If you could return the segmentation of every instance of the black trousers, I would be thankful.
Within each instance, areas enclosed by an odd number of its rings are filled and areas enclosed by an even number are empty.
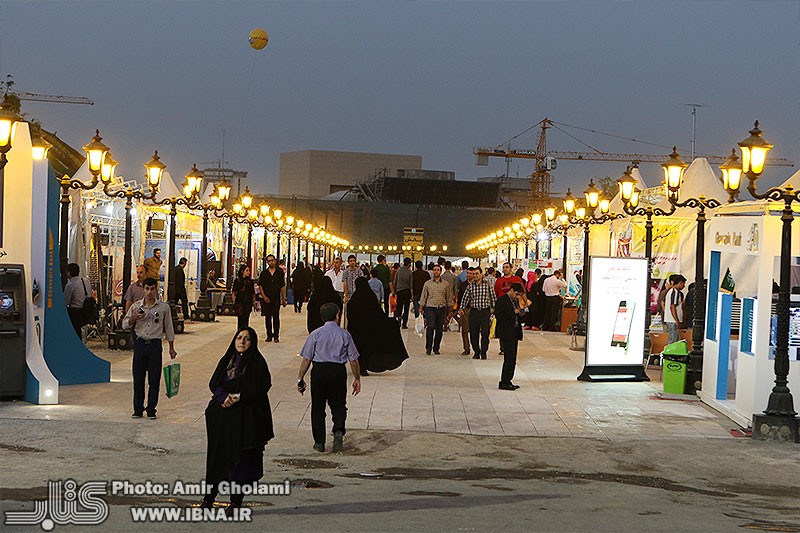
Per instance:
[[[142,413],[146,410],[149,415],[155,414],[159,396],[162,367],[162,346],[161,339],[147,341],[143,339],[136,337],[134,341],[132,365],[133,383],[133,413]],[[148,401],[145,409],[144,403],[145,393],[145,378],[147,378],[149,388],[147,396]]]
[[[74,329],[79,338],[82,339],[81,329],[84,324],[83,309],[77,308],[67,308],[69,318]]]
[[[409,312],[411,301],[411,289],[403,289],[396,292],[397,300],[395,316],[403,327],[407,327]]]
[[[561,297],[556,295],[557,296],[546,296],[546,304],[544,321],[542,329],[546,331],[556,331],[556,323],[558,319],[558,316],[561,305]]]
[[[502,339],[502,343],[504,352],[504,359],[502,367],[500,383],[503,384],[507,384],[511,383],[514,376],[517,357],[518,345],[518,339],[516,338],[506,338]]]
[[[184,320],[188,320],[190,318],[189,316],[188,301],[187,292],[185,287],[176,287],[174,297],[172,301],[176,306],[180,300]]]
[[[330,408],[333,422],[333,432],[346,433],[345,427],[347,411],[346,405],[347,389],[347,374],[345,364],[335,363],[322,363],[314,362],[311,372],[311,417],[312,433],[315,443],[324,444],[326,439],[326,405]]]
[[[294,301],[294,308],[295,312],[301,312],[303,303],[308,291],[308,290],[304,288],[300,288],[295,292],[293,293]]]
[[[390,312],[390,295],[391,295],[388,287],[384,287],[384,309],[386,316],[389,316]]]
[[[469,330],[470,340],[474,353],[477,355],[485,356],[488,350],[489,344],[489,335],[491,310],[489,308],[483,309],[476,309],[472,308],[469,314]]]
[[[426,326],[426,351],[434,350],[439,352],[443,333],[444,323],[447,311],[447,307],[434,307],[426,306],[423,310],[423,314],[425,318]]]
[[[252,306],[242,306],[240,313],[237,316],[237,331],[249,327],[249,321],[252,310]]]
[[[265,316],[265,323],[266,327],[267,341],[271,340],[279,337],[280,325],[280,311],[281,309],[280,298],[276,296],[277,297],[270,297],[270,303],[262,303],[262,309]]]

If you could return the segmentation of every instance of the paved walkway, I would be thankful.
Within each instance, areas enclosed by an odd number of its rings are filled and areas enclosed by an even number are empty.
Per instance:
[[[349,399],[348,427],[352,429],[391,430],[501,436],[586,437],[613,440],[691,438],[731,438],[730,431],[736,424],[700,403],[656,399],[655,394],[661,388],[657,372],[650,383],[586,383],[575,380],[582,368],[582,353],[570,351],[568,335],[526,331],[520,350],[515,382],[522,387],[516,391],[500,391],[497,387],[502,361],[496,341],[492,341],[487,361],[462,356],[460,333],[445,333],[440,356],[424,356],[424,342],[410,330],[403,331],[410,357],[399,370],[363,378],[361,396]],[[0,418],[122,422],[140,424],[142,420],[131,420],[131,352],[107,351],[99,343],[91,345],[97,354],[113,362],[111,383],[65,386],[60,389],[60,406],[37,406],[22,402],[0,402]],[[177,337],[176,346],[182,366],[181,394],[168,400],[163,392],[158,411],[159,420],[153,424],[193,424],[204,427],[203,412],[210,395],[207,384],[213,368],[233,336],[236,320],[232,317],[219,317],[218,323],[189,323],[186,334]],[[272,372],[273,385],[270,395],[276,429],[310,428],[310,395],[300,396],[295,388],[299,359],[296,355],[306,336],[306,314],[297,315],[288,306],[282,313],[281,344],[259,344]],[[252,323],[263,336],[264,326],[260,316],[253,315]]]

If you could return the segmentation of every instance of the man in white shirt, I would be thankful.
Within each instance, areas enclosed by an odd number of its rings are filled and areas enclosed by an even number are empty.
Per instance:
[[[679,329],[684,327],[683,321],[684,317],[684,296],[682,290],[685,286],[686,278],[679,274],[672,275],[673,285],[666,294],[664,305],[664,322],[668,335],[668,343],[673,343],[679,341]]]
[[[174,360],[177,354],[174,348],[174,334],[171,311],[168,304],[157,300],[157,281],[152,278],[145,278],[143,282],[144,290],[144,298],[136,302],[131,306],[123,319],[122,325],[124,329],[134,329],[133,362],[133,418],[141,418],[146,409],[148,419],[157,419],[156,408],[158,401],[162,367],[162,336],[166,337],[169,347],[170,358]],[[144,402],[145,379],[146,375],[149,386],[148,395],[148,403],[145,409]]]
[[[546,307],[544,321],[542,329],[545,331],[557,331],[556,324],[561,306],[561,301],[560,291],[568,287],[567,282],[563,279],[563,275],[560,270],[556,270],[553,274],[545,279],[543,283],[543,290],[546,301]]]
[[[340,296],[344,296],[344,271],[342,267],[343,262],[341,257],[338,256],[334,258],[332,268],[325,273],[326,276],[331,278],[333,284],[334,290],[338,292]]]

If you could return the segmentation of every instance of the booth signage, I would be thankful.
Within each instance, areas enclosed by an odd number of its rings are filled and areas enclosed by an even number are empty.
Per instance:
[[[647,379],[643,370],[644,330],[648,290],[647,291],[648,260],[636,258],[591,257],[590,267],[585,370],[579,379],[594,380],[603,378],[599,375],[595,378],[592,374],[615,374],[614,380],[638,380]]]

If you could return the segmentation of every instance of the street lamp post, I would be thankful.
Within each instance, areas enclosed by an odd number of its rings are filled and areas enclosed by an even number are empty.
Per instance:
[[[0,106],[0,248],[3,244],[4,188],[4,169],[7,163],[7,153],[11,150],[15,131],[16,125],[21,119],[13,107],[6,93]],[[61,265],[63,274],[66,263],[65,261]]]
[[[679,197],[683,171],[687,165],[680,158],[674,147],[673,152],[667,162],[661,165],[664,169],[667,195],[669,202],[676,207],[688,207],[698,210],[696,219],[697,227],[695,258],[694,304],[692,330],[692,345],[689,358],[685,388],[684,393],[689,394],[695,394],[702,382],[703,352],[703,341],[705,325],[705,304],[706,292],[704,286],[705,257],[704,232],[706,217],[706,209],[712,209],[722,205],[718,200],[701,195],[697,198],[690,198],[680,201]]]
[[[110,198],[125,199],[125,233],[123,267],[123,298],[131,282],[132,274],[132,218],[133,200],[152,200],[156,197],[165,166],[159,159],[157,151],[155,151],[152,160],[145,164],[148,193],[129,187],[113,191],[109,190],[114,176],[113,167],[100,175],[104,183],[103,193]]]
[[[62,286],[67,282],[63,277],[67,263],[68,232],[69,210],[71,200],[69,193],[70,189],[81,190],[90,190],[95,188],[99,183],[105,160],[110,149],[103,142],[97,129],[96,134],[90,143],[82,147],[87,154],[87,167],[92,176],[92,180],[88,184],[78,179],[72,179],[66,174],[58,180],[61,187],[60,212],[60,259],[62,271]]]
[[[794,408],[793,398],[788,385],[789,359],[789,339],[790,319],[789,312],[791,273],[791,242],[793,214],[792,203],[800,200],[800,191],[795,191],[792,186],[780,187],[773,187],[762,193],[756,191],[756,182],[763,170],[767,154],[773,146],[764,139],[757,120],[748,138],[738,143],[742,153],[742,172],[748,179],[748,191],[755,199],[766,199],[783,202],[779,290],[776,308],[777,318],[776,341],[774,370],[775,376],[774,386],[770,394],[767,407],[762,413],[753,415],[753,438],[763,440],[800,441],[800,421]],[[732,200],[737,195],[740,185],[740,175],[730,171],[731,166],[724,170],[724,185]]]
[[[628,167],[618,182],[622,199],[624,204],[624,212],[631,216],[646,216],[645,231],[645,256],[648,261],[646,284],[646,301],[644,332],[644,340],[643,361],[649,356],[651,345],[649,333],[651,321],[650,298],[650,293],[652,262],[652,248],[653,216],[671,216],[676,210],[674,205],[670,203],[670,210],[667,211],[649,204],[644,207],[639,207],[639,192],[635,190],[636,179],[632,175],[631,167]]]
[[[175,304],[175,281],[174,270],[176,266],[176,226],[177,206],[182,205],[191,208],[197,208],[197,197],[201,188],[202,178],[202,174],[194,164],[192,169],[186,176],[186,181],[183,187],[184,196],[178,197],[171,197],[158,201],[152,200],[155,205],[170,205],[170,210],[169,214],[170,220],[170,227],[168,239],[168,256],[167,260],[168,270],[167,300],[171,307]],[[175,312],[173,308],[173,317],[175,316]],[[190,317],[184,317],[185,320]]]

